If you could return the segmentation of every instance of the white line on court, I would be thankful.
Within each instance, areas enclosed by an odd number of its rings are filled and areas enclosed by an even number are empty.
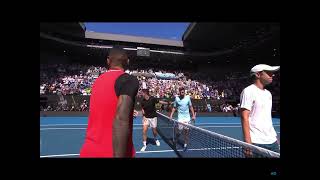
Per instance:
[[[81,125],[86,126],[87,126],[87,124],[48,124],[44,125],[39,125],[44,127],[47,126],[78,126],[76,125],[83,126]],[[240,123],[196,123],[196,125],[211,124],[242,124]],[[132,124],[135,126],[141,126],[144,124]]]
[[[87,126],[87,124],[48,124],[44,125],[40,125],[41,127],[44,126],[42,127],[51,126]]]
[[[56,126],[87,126],[87,124],[49,124],[45,125],[40,125],[41,127]],[[240,123],[196,123],[196,125],[212,124],[242,124]],[[135,126],[142,126],[142,124],[132,124]],[[279,125],[281,124],[272,124],[275,126]]]
[[[79,156],[79,154],[60,154],[58,155],[48,155],[40,156],[40,158],[49,157],[60,157],[73,156]]]
[[[75,130],[86,129],[88,128],[64,128],[58,127],[60,128],[56,128],[52,127],[54,128],[40,128],[40,130],[64,130],[68,129],[73,130],[74,129]],[[132,129],[135,129],[133,130],[138,129],[142,129],[142,127],[140,128],[141,127],[136,128],[138,127]],[[169,128],[173,128],[171,127],[166,127]]]
[[[70,130],[75,129],[87,129],[85,128],[40,128],[40,130],[61,130],[59,129],[63,130],[70,129]],[[213,128],[211,127],[220,128],[222,127],[227,128],[238,128],[243,126],[200,126],[198,127],[205,128],[211,128],[209,127]],[[135,127],[132,129],[142,129],[142,127]],[[279,125],[273,125],[276,126],[281,126]],[[170,128],[172,127],[168,127],[166,128]],[[279,131],[278,133],[280,133]]]
[[[194,125],[198,126],[196,125],[210,124],[234,124],[241,125],[241,123],[197,123]],[[279,125],[280,127],[280,124],[273,124],[274,126]]]
[[[232,128],[237,127],[243,127],[241,126],[197,126],[201,128],[204,127],[208,127],[206,128],[211,127],[228,127]]]
[[[233,149],[238,149],[241,147],[221,147],[217,148],[207,148],[193,149],[186,149],[190,151],[194,151],[209,150],[218,150]],[[184,151],[182,149],[180,150],[176,150],[179,151]]]
[[[159,150],[157,151],[140,151],[136,152],[137,154],[142,153],[157,153],[168,152],[172,152],[175,150]]]
[[[241,125],[241,123],[196,123],[196,125],[205,125],[209,124],[207,125],[214,124],[212,125],[217,124],[232,124]],[[141,126],[144,124],[133,124],[135,126],[139,126],[137,125]],[[281,125],[279,124],[272,124],[275,125]]]
[[[40,158],[49,157],[61,157],[74,156],[78,156],[81,154],[60,154],[58,155],[46,155],[40,156]],[[172,152],[175,150],[160,150],[156,151],[147,151],[141,152],[143,151],[139,151],[135,152],[138,154],[143,153],[159,153],[168,152]]]
[[[241,126],[197,126],[201,128],[205,127],[209,128],[207,127],[231,127],[229,128],[238,127],[243,127]],[[281,126],[279,125],[273,125],[276,126]]]
[[[188,149],[190,152],[190,150],[193,151],[210,150],[214,150],[229,149],[239,149],[239,147],[222,147],[218,148],[208,148],[192,149]],[[46,155],[40,156],[40,158],[49,157],[60,157],[75,156],[79,156],[79,154],[60,154],[58,155]],[[174,150],[160,150],[156,151],[137,151],[136,154],[149,153],[157,153],[170,152],[174,152]],[[182,150],[177,150],[180,151],[184,151]]]
[[[71,129],[69,130],[74,129],[88,129],[86,128],[42,128],[39,130],[60,130]]]

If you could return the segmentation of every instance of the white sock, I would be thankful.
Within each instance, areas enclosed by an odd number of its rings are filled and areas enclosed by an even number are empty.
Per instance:
[[[187,144],[184,144],[184,147],[187,147]]]
[[[146,141],[143,141],[143,145],[146,146]]]

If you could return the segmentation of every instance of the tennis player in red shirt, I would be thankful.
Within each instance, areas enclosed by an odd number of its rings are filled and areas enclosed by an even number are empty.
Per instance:
[[[92,87],[92,93],[90,99],[89,114],[88,125],[84,144],[80,152],[80,157],[83,158],[99,157],[103,158],[124,157],[135,157],[135,151],[132,140],[133,115],[135,98],[138,91],[139,85],[137,78],[124,72],[130,62],[125,51],[119,48],[111,49],[107,58],[108,70],[97,78]]]

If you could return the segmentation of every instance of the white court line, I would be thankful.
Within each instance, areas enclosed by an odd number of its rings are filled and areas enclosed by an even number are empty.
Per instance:
[[[159,150],[157,151],[140,151],[136,152],[137,154],[144,153],[157,153],[168,152],[172,152],[175,150]]]
[[[88,129],[86,128],[40,128],[40,130],[61,130],[59,129],[63,130],[70,129],[70,130],[75,129]],[[207,128],[214,127],[219,128],[223,127],[228,128],[238,128],[243,126],[198,126],[201,128]],[[142,129],[142,127],[135,127],[132,129]],[[279,125],[273,125],[276,126],[281,126]],[[166,127],[169,128],[173,128],[171,127]],[[278,133],[280,133],[279,131]]]
[[[84,129],[88,129],[86,128],[67,128],[69,127],[65,128],[60,128],[62,127],[57,128],[53,127],[54,128],[40,128],[40,130],[64,130],[68,129],[73,130],[73,129],[75,130],[78,129],[76,130]],[[133,128],[134,130],[137,129],[144,129],[141,127],[137,128]],[[173,128],[171,127],[166,127],[169,128]]]
[[[196,121],[196,125],[209,124],[242,124],[240,123],[197,123]],[[273,123],[273,125],[280,125],[280,123]]]
[[[61,154],[59,155],[48,155],[40,156],[40,158],[49,157],[60,157],[73,156],[78,156],[81,154]]]
[[[195,123],[198,124],[242,124],[240,123]]]
[[[241,126],[197,126],[201,128],[204,127],[228,127],[232,128],[237,127],[243,127]]]
[[[88,129],[86,128],[42,128],[39,130],[58,130],[62,129],[63,130],[68,129],[72,130],[70,129]]]
[[[237,149],[240,147],[225,147],[221,148],[209,148],[193,149],[187,149],[190,151],[196,151],[209,150],[214,149],[212,150],[221,149]],[[74,156],[78,156],[81,154],[57,154],[55,155],[48,155],[40,156],[40,158],[49,157],[61,157]],[[137,151],[136,154],[153,153],[157,153],[170,152],[174,152],[174,150],[161,150],[157,151]],[[180,151],[184,151],[182,150],[177,150]]]
[[[73,130],[88,129],[86,128],[40,128],[41,131],[48,130],[66,130],[68,129]],[[204,128],[216,127],[220,128],[218,127],[227,127],[231,128],[238,127],[243,127],[241,126],[198,126]],[[134,127],[133,130],[140,129],[144,129],[141,127]],[[170,129],[173,127],[165,127]]]
[[[87,124],[48,124],[44,125],[39,125],[44,127],[47,126],[74,126],[78,125],[80,126],[84,125],[82,126],[87,126]],[[197,125],[208,124],[242,124],[240,123],[196,123]],[[141,126],[144,124],[132,124],[135,126]]]
[[[196,125],[210,124],[242,124],[240,123],[196,123]],[[137,126],[139,125],[140,126],[144,125],[142,124],[133,124]]]
[[[231,127],[229,128],[238,127],[243,127],[241,126],[198,126],[199,128],[208,127]],[[273,125],[276,126],[281,126],[279,125]]]
[[[47,124],[43,125],[39,125],[44,127],[49,126],[86,126],[89,124]],[[142,124],[141,124],[132,124],[135,126],[139,126],[137,125],[142,126]]]
[[[190,151],[196,151],[207,150],[211,150],[228,149],[239,149],[239,147],[222,147],[220,148],[208,148],[192,149],[187,149]],[[75,156],[79,156],[79,154],[60,154],[58,155],[48,155],[40,156],[40,158],[49,157],[60,157]],[[170,152],[174,152],[174,150],[160,150],[156,151],[137,151],[136,154],[149,153],[157,153]],[[177,150],[180,151],[184,151],[182,150]]]
[[[78,156],[81,154],[60,154],[58,155],[48,155],[40,156],[40,158],[49,157],[61,157],[74,156]],[[159,153],[168,152],[172,152],[175,150],[159,150],[157,151],[142,151],[144,152],[140,151],[137,151],[136,154],[145,153]]]
[[[240,123],[197,123],[196,121],[196,125],[210,124],[242,124]],[[142,125],[144,124],[133,124],[138,126],[139,125],[143,126]]]
[[[209,150],[218,150],[233,149],[238,149],[241,147],[222,147],[218,148],[207,148],[193,149],[186,149],[190,151],[194,151]],[[180,150],[176,150],[179,151],[183,151],[181,148]]]
[[[77,125],[81,126],[84,125],[82,126],[87,126],[87,124],[49,124],[45,125],[40,125],[41,127],[44,126],[42,127],[51,126],[66,126],[64,125],[69,126],[74,126],[72,125],[77,126]]]
[[[54,126],[87,126],[87,124],[50,124],[46,125],[40,125],[41,127]],[[240,123],[196,123],[196,125],[211,124],[242,124]],[[142,124],[132,124],[135,126],[142,126]],[[281,124],[273,124],[274,126],[279,125]],[[203,125],[202,127],[204,127]]]

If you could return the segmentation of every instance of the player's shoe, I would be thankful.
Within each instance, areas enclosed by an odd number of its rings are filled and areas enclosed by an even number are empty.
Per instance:
[[[157,146],[160,146],[160,144],[159,140],[157,140],[155,141]]]
[[[146,150],[147,146],[143,146],[140,151],[142,151],[142,152]]]

